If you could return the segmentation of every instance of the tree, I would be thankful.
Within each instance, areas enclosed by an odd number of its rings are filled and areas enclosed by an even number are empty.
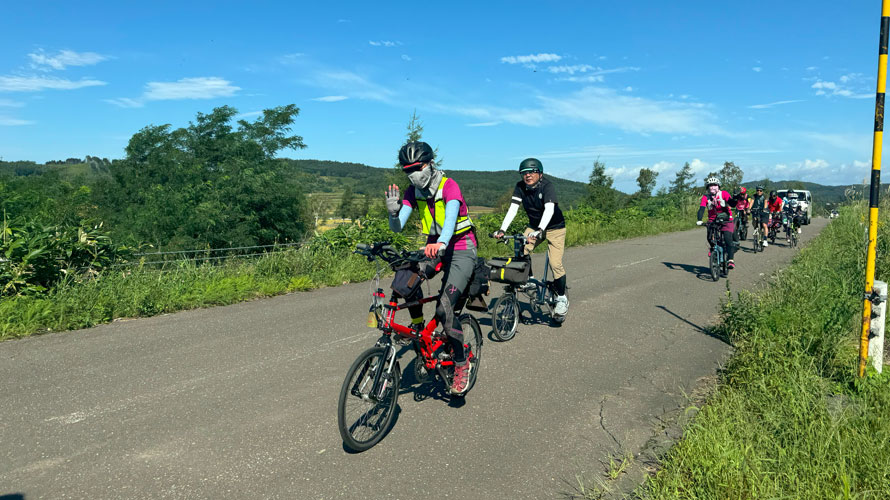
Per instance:
[[[354,212],[355,197],[351,187],[347,186],[344,191],[338,209],[338,213],[343,219],[353,218]]]
[[[404,144],[411,142],[422,141],[423,125],[415,109],[410,117],[406,127],[407,131]],[[399,185],[403,189],[407,186],[405,176],[402,170],[401,164],[397,162],[394,167],[391,173],[387,175],[387,185],[394,184]],[[439,153],[437,148],[434,153]]]
[[[655,187],[658,174],[656,171],[646,168],[641,168],[637,180],[638,185],[640,189],[640,194],[645,197],[650,197]]]
[[[723,167],[720,171],[720,176],[722,183],[721,188],[726,191],[735,193],[741,185],[743,177],[743,173],[740,167],[738,167],[733,161],[726,161]]]
[[[162,248],[188,248],[259,245],[301,238],[309,223],[304,194],[286,164],[275,159],[278,150],[304,148],[301,136],[291,134],[291,127],[300,110],[294,104],[263,110],[263,115],[252,122],[240,120],[233,126],[237,110],[227,106],[218,107],[208,114],[198,113],[196,119],[185,128],[173,129],[170,125],[148,126],[133,135],[126,148],[126,159],[113,163],[111,169],[112,176],[96,187],[105,199],[96,204],[105,208],[115,230],[124,240],[139,244],[147,242]]]
[[[594,161],[593,168],[589,178],[588,190],[589,194],[589,204],[593,208],[605,211],[611,211],[617,208],[617,202],[615,192],[612,188],[613,178],[605,173],[606,164],[598,159]]]
[[[329,210],[327,198],[323,195],[315,194],[307,197],[308,202],[309,212],[314,219],[315,227],[317,228],[323,220],[326,213]]]
[[[691,190],[692,186],[691,182],[694,176],[694,174],[688,162],[686,162],[683,168],[677,172],[675,178],[671,183],[669,192],[673,194],[682,194]]]

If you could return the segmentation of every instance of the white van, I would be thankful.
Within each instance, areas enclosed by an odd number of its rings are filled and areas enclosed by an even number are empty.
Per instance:
[[[788,196],[788,189],[781,189],[777,191],[778,196],[783,199],[786,204],[791,203],[796,203],[800,205],[804,213],[804,224],[807,225],[810,223],[812,215],[812,196],[809,190],[798,190],[794,189],[790,199]]]

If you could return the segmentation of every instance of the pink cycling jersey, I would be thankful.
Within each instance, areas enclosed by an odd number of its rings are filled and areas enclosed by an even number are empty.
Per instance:
[[[731,221],[723,225],[723,231],[730,231],[734,230],[734,225],[732,221],[732,210],[728,203],[732,196],[727,192],[722,190],[715,196],[708,194],[702,196],[700,207],[708,207],[708,221],[713,222],[719,213],[725,213],[729,215]],[[723,206],[719,206],[717,202],[718,198],[724,200]]]
[[[452,200],[458,200],[460,205],[458,216],[468,216],[468,207],[462,196],[460,189],[456,181],[448,177],[443,187],[443,200],[445,204]],[[475,237],[474,232],[471,230],[463,234],[452,238],[447,247],[454,250],[465,250],[478,247]],[[415,189],[411,188],[407,190],[402,203],[417,209]],[[435,220],[435,203],[428,203],[426,206]],[[434,243],[438,240],[438,235],[428,235],[427,244]]]

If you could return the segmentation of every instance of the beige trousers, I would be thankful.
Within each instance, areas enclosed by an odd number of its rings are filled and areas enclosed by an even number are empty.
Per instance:
[[[546,240],[548,244],[548,250],[549,268],[551,275],[550,280],[553,281],[560,278],[566,274],[563,264],[563,257],[565,244],[566,228],[552,229],[545,232]],[[543,239],[538,239],[535,244],[527,243],[524,248],[524,255],[530,254],[536,246],[544,241]],[[523,234],[527,236],[536,230],[527,227]]]

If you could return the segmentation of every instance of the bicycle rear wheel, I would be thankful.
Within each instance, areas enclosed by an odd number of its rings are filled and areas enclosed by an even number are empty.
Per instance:
[[[352,364],[341,388],[338,404],[338,427],[345,446],[354,451],[361,452],[371,448],[381,440],[389,429],[394,417],[400,381],[400,371],[397,362],[388,377],[383,373],[381,383],[385,385],[382,397],[374,398],[370,394],[377,372],[384,368],[386,347],[373,347],[362,353]]]
[[[504,293],[494,303],[491,314],[493,331],[493,335],[500,341],[507,341],[513,338],[518,328],[519,318],[519,309],[518,300],[515,294],[511,293]]]
[[[740,228],[739,235],[740,241],[745,241],[747,238],[748,233],[748,229],[747,224],[743,224]]]
[[[719,264],[718,250],[716,247],[711,249],[709,260],[710,274],[713,281],[717,281],[719,278],[719,271],[720,273]]]
[[[460,318],[461,327],[464,335],[464,343],[469,346],[472,357],[469,361],[471,364],[471,369],[469,378],[465,391],[459,395],[455,395],[458,397],[463,397],[472,389],[477,379],[480,365],[483,340],[480,326],[477,320],[471,314],[463,314]]]

